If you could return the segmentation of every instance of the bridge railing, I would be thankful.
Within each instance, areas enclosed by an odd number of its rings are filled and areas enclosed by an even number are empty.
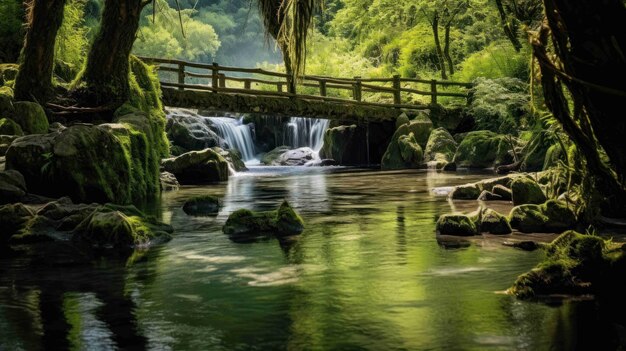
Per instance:
[[[368,105],[413,109],[423,108],[423,105],[418,105],[410,102],[412,93],[419,96],[430,96],[430,103],[438,103],[438,97],[468,98],[468,89],[472,87],[472,83],[420,79],[416,78],[403,78],[398,75],[388,78],[341,78],[311,75],[307,75],[297,82],[297,87],[311,88],[315,88],[315,94],[298,93],[290,88],[290,76],[284,73],[270,71],[258,68],[245,68],[222,66],[216,63],[208,64],[189,62],[180,60],[144,57],[140,57],[143,61],[158,65],[160,72],[173,72],[174,81],[161,81],[162,87],[176,88],[182,90],[201,90],[215,92],[246,94],[260,96],[299,97],[305,99],[310,99]],[[390,94],[389,103],[369,102],[363,100],[363,93]],[[347,90],[351,99],[336,97],[328,95],[328,89]],[[416,84],[427,85],[422,89],[415,87]],[[207,79],[207,84],[200,84],[196,82]],[[450,87],[455,87],[457,91],[445,91]],[[187,78],[194,79],[196,83],[187,82]],[[235,87],[230,82],[240,85]],[[260,85],[265,89],[259,89]]]

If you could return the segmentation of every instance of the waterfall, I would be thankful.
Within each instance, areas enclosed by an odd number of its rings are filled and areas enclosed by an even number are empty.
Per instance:
[[[243,118],[213,117],[208,117],[220,136],[226,140],[230,148],[237,149],[241,154],[244,162],[254,161],[256,152],[252,136],[252,131],[249,125],[243,124]]]
[[[323,119],[296,117],[291,117],[285,125],[283,144],[294,148],[305,147],[309,147],[318,153],[323,145],[323,137],[325,131],[329,125],[329,120]]]

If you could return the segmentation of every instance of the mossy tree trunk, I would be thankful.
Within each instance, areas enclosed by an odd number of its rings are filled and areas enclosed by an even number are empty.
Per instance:
[[[35,101],[43,104],[51,98],[53,94],[52,78],[54,62],[54,52],[57,33],[63,21],[64,7],[66,0],[32,0],[28,5],[27,23],[28,27],[23,49],[20,58],[20,67],[15,83],[15,99]]]
[[[533,43],[534,53],[541,67],[543,89],[547,105],[577,145],[587,160],[589,170],[598,178],[600,191],[606,196],[613,213],[622,214],[626,208],[626,120],[622,113],[626,99],[626,70],[626,32],[623,26],[626,21],[626,8],[622,0],[544,0],[547,23]],[[569,108],[568,100],[563,91],[565,87],[571,95],[574,109]],[[548,50],[552,46],[559,60],[553,60]],[[608,157],[608,167],[603,161],[602,148]]]
[[[444,80],[448,79],[446,72],[445,60],[443,52],[439,35],[439,28],[440,16],[438,10],[435,10],[431,21],[431,25],[433,33],[436,51],[441,71],[441,76]]]
[[[82,75],[80,88],[85,94],[91,104],[105,104],[120,105],[129,98],[129,57],[136,37],[142,9],[152,0],[106,0],[98,33],[89,52],[85,69]]]
[[[521,50],[522,46],[517,35],[516,30],[513,26],[507,19],[507,15],[503,5],[502,0],[495,0],[498,11],[503,29],[505,34],[517,52]]]
[[[449,23],[445,26],[444,41],[444,48],[443,53],[446,60],[448,64],[449,68],[450,75],[454,75],[455,71],[453,61],[450,54],[450,34],[451,24]]]

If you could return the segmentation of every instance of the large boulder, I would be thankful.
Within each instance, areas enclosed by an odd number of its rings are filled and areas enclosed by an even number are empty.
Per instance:
[[[511,184],[512,199],[514,206],[525,204],[541,204],[546,201],[546,197],[541,188],[536,182],[528,177],[518,177]]]
[[[36,103],[27,101],[21,101],[13,103],[15,112],[14,119],[20,125],[25,134],[43,134],[48,132],[49,124],[46,114],[42,106]]]
[[[429,118],[425,116],[421,115],[412,120],[407,124],[400,126],[397,130],[404,126],[409,132],[403,132],[404,136],[412,132],[416,141],[420,146],[423,150],[425,148],[428,141],[430,135],[433,130],[433,124]]]
[[[490,131],[483,130],[468,133],[460,143],[456,152],[453,160],[458,167],[467,168],[489,168],[504,164],[512,163],[512,158],[508,151],[510,148],[510,143],[506,136],[497,134]]]
[[[408,129],[408,125],[406,124],[398,128],[387,148],[387,150],[383,156],[381,163],[381,169],[386,170],[412,168],[417,168],[421,166],[423,161],[423,152],[415,137],[414,133]]]
[[[9,135],[20,136],[24,135],[21,126],[11,119],[5,118],[1,118],[0,121],[0,135]]]
[[[501,235],[504,234],[509,234],[513,231],[507,218],[499,213],[491,209],[487,209],[481,213],[480,220],[481,218],[481,223],[480,227],[482,232],[487,232],[491,234]]]
[[[542,233],[557,233],[568,229],[572,229],[577,223],[577,219],[575,214],[572,209],[568,207],[566,203],[554,200],[550,200],[545,203],[540,205],[534,204],[527,204],[514,207],[509,214],[509,220],[512,227],[517,229],[522,232],[527,233],[537,232]]]
[[[471,183],[472,184],[467,184],[454,187],[454,188],[448,195],[450,199],[459,200],[476,200],[481,194],[481,188],[475,184]]]
[[[190,151],[199,150],[219,146],[224,146],[224,142],[211,128],[207,118],[195,114],[188,111],[176,110],[172,110],[167,117],[166,131],[169,139],[174,145],[178,146]]]
[[[174,174],[181,184],[200,184],[214,182],[224,181],[228,180],[229,174],[229,164],[224,158],[212,149],[207,149],[200,151],[191,151],[180,156],[163,160],[162,165],[163,170]]]
[[[450,133],[444,128],[437,128],[431,132],[427,142],[424,154],[424,160],[428,162],[436,161],[435,162],[447,163],[452,161],[458,145]]]
[[[255,212],[245,209],[241,209],[234,212],[230,215],[223,227],[223,232],[235,241],[246,241],[261,236],[273,235],[280,238],[281,237],[300,234],[304,229],[304,223],[302,219],[285,200],[276,211]]]
[[[0,204],[10,203],[18,201],[26,195],[27,190],[24,178],[19,172],[12,170],[6,171],[0,171]]]
[[[267,165],[282,166],[302,166],[316,159],[317,157],[316,153],[310,147],[303,147],[291,150],[287,147],[281,146],[265,154],[262,158],[262,163]]]
[[[480,234],[476,225],[476,224],[471,217],[467,215],[451,214],[447,214],[439,217],[436,224],[436,229],[438,234],[442,235],[465,236],[472,236]]]
[[[229,164],[234,171],[239,172],[247,171],[248,170],[244,163],[242,159],[241,153],[235,149],[231,149],[225,150],[219,147],[213,147],[212,149],[223,157]]]

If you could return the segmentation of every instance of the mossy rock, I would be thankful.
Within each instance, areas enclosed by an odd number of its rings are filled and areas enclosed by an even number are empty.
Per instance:
[[[21,127],[25,134],[44,134],[48,132],[49,124],[46,114],[42,106],[36,103],[27,101],[18,101],[13,104],[15,112],[14,119]]]
[[[164,170],[175,175],[180,184],[200,184],[214,182],[224,181],[228,180],[229,174],[229,164],[224,158],[212,149],[207,149],[200,151],[192,151],[177,157],[163,160],[162,165]]]
[[[509,221],[512,227],[526,233],[539,232],[544,232],[546,224],[548,223],[549,219],[543,212],[541,205],[531,204],[516,206],[512,209],[509,215]]]
[[[122,207],[111,205],[105,205],[96,210],[74,229],[74,235],[72,239],[75,242],[88,245],[92,247],[105,248],[128,249],[135,248],[144,248],[151,244],[164,242],[171,239],[170,235],[173,231],[170,226],[157,222],[153,217],[146,217],[143,213],[132,206]]]
[[[24,135],[21,126],[11,119],[6,118],[2,118],[1,120],[0,118],[0,135],[11,135],[20,136]]]
[[[221,206],[220,202],[218,198],[210,195],[200,195],[192,198],[186,201],[183,206],[183,210],[186,214],[194,216],[202,216],[215,215],[218,213]]]
[[[487,232],[491,234],[501,235],[504,234],[510,234],[512,231],[512,229],[507,218],[499,213],[491,209],[486,209],[481,215],[481,223],[480,227],[482,232]]]
[[[483,130],[468,133],[459,144],[453,159],[457,166],[463,168],[489,168],[512,162],[512,158],[508,151],[510,148],[509,142],[505,136],[489,131]]]
[[[546,256],[545,260],[532,270],[520,276],[508,291],[520,298],[527,299],[548,295],[581,294],[593,293],[599,286],[606,275],[610,275],[610,267],[613,260],[606,254],[607,244],[603,239],[597,236],[582,234],[572,231],[566,231],[545,248]]]
[[[16,203],[14,204],[8,204],[0,206],[0,247],[7,244],[11,236],[19,232],[29,220],[33,219],[36,213],[22,203]]]
[[[473,236],[479,234],[478,229],[476,225],[472,219],[467,215],[446,214],[439,217],[436,226],[437,233],[443,235],[466,236]]]
[[[283,154],[288,151],[292,149],[291,148],[287,146],[279,146],[264,154],[261,158],[261,163],[265,165],[280,165],[280,159]]]
[[[405,124],[397,130],[388,146],[387,150],[383,156],[381,166],[382,170],[387,170],[413,168],[417,168],[421,166],[423,161],[423,152],[416,140],[413,132],[409,131]]]
[[[511,201],[512,199],[512,192],[510,189],[503,185],[498,184],[498,185],[493,186],[492,190],[491,191],[495,194],[501,197],[501,199],[507,201]]]
[[[550,200],[541,205],[543,214],[549,218],[548,224],[546,222],[545,230],[549,232],[561,232],[565,230],[573,228],[578,221],[574,212],[565,202],[554,200]]]
[[[4,63],[0,64],[0,85],[4,85],[7,82],[15,80],[16,76],[19,71],[19,65],[14,63]]]
[[[258,212],[251,211],[247,209],[241,209],[234,212],[230,215],[223,227],[223,232],[228,235],[234,240],[246,241],[261,236],[273,235],[277,237],[282,237],[300,234],[304,229],[304,223],[302,219],[285,200],[277,210],[272,211]]]
[[[410,120],[406,113],[401,113],[396,119],[395,126],[397,130],[401,125],[408,123],[409,123]]]
[[[421,116],[411,121],[407,124],[405,124],[398,129],[402,128],[403,126],[407,129],[408,133],[403,133],[403,135],[408,135],[409,133],[413,133],[414,137],[420,148],[424,149],[428,141],[430,135],[433,130],[433,124],[429,118],[425,116]]]
[[[5,117],[15,116],[15,110],[13,104],[13,93],[12,89],[8,87],[0,86],[0,116]]]
[[[219,147],[213,147],[212,149],[223,157],[229,164],[234,171],[239,172],[247,171],[248,169],[242,159],[241,153],[235,149],[231,149],[225,150]]]
[[[434,161],[449,162],[453,159],[455,153],[458,145],[450,133],[445,128],[437,128],[431,132],[427,142],[424,154],[424,158],[426,162]]]
[[[174,174],[167,172],[161,172],[160,177],[161,190],[164,191],[169,191],[178,190],[180,187],[180,185]]]
[[[481,194],[481,190],[476,184],[470,183],[472,184],[468,184],[457,186],[450,192],[449,197],[450,199],[459,200],[474,200],[478,199]]]
[[[366,156],[363,149],[365,134],[362,127],[354,125],[345,125],[329,128],[324,132],[323,146],[320,152],[320,157],[327,159],[332,159],[343,165],[356,165],[361,163],[365,163]]]
[[[541,204],[546,201],[546,197],[538,183],[531,179],[527,177],[518,177],[513,181],[511,185],[512,199],[514,205],[533,204]]]

